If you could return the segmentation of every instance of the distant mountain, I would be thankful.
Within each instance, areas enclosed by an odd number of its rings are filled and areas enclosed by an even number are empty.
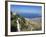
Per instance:
[[[16,15],[19,15],[26,18],[32,18],[41,17],[41,14],[33,13],[19,13]]]
[[[28,21],[32,20],[34,22],[41,23],[42,21],[42,17],[35,17],[37,18],[28,19],[30,18],[25,18],[25,20],[30,20]]]

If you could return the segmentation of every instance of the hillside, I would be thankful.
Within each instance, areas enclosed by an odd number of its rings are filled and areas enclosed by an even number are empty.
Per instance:
[[[11,13],[11,31],[13,32],[18,31],[17,28],[17,22],[16,21],[18,20],[20,26],[20,30],[23,31],[32,31],[41,30],[42,25],[41,27],[41,20],[40,22],[41,18],[36,18],[28,19],[18,15]],[[17,19],[20,18],[19,20]]]
[[[33,27],[30,29],[34,30],[41,30],[42,25],[41,24],[41,18],[37,18],[29,19],[26,18],[26,25],[31,25]],[[32,28],[33,28],[34,29],[32,29]]]

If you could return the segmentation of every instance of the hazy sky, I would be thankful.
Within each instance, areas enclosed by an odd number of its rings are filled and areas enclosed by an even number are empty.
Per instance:
[[[24,5],[11,5],[11,8],[10,8],[12,12],[16,12],[19,11],[17,12],[28,13],[41,13],[42,11],[41,12],[42,8],[41,6],[30,6],[26,5],[28,6]]]

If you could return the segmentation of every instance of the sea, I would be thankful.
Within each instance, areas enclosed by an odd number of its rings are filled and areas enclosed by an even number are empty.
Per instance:
[[[41,17],[43,15],[36,13],[20,13],[16,15],[19,15],[25,18],[34,18]]]

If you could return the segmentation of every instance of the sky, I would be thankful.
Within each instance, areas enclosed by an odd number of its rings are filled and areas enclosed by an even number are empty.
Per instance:
[[[21,13],[37,13],[41,14],[42,10],[42,7],[40,6],[34,6],[22,5],[11,5],[10,10],[13,12],[17,12],[17,11]]]

